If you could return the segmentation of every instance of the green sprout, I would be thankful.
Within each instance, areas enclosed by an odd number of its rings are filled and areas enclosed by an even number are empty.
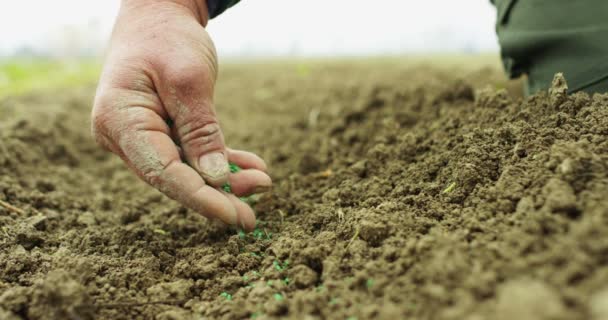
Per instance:
[[[284,296],[283,295],[279,293],[275,293],[273,296],[276,301],[282,301],[284,300]]]
[[[285,260],[282,264],[277,260],[276,259],[273,263],[273,265],[277,271],[282,271],[288,268],[289,264],[289,260]]]
[[[168,232],[162,229],[154,229],[153,232],[161,235],[167,235],[168,233]]]
[[[253,237],[259,240],[263,239],[264,237],[264,232],[260,229],[254,229],[253,234],[252,232]]]
[[[442,191],[443,194],[452,192],[455,188],[456,186],[456,182],[452,182],[451,184]]]
[[[222,292],[220,295],[220,297],[224,297],[227,301],[231,301],[232,299],[232,295],[226,292]]]
[[[374,280],[372,279],[368,279],[366,282],[366,286],[367,288],[371,288],[374,284]]]

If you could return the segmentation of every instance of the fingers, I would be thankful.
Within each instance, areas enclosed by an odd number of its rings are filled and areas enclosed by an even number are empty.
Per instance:
[[[257,193],[263,193],[271,190],[272,186],[272,180],[267,174],[261,171],[253,169],[246,169],[230,175],[229,180],[232,192],[233,193],[238,196],[246,196]]]
[[[254,230],[256,222],[255,214],[254,213],[250,206],[233,195],[227,194],[228,198],[236,209],[237,215],[237,225],[247,231],[251,231]]]
[[[230,162],[234,163],[240,167],[244,169],[256,169],[267,173],[267,167],[265,161],[255,154],[250,152],[232,149],[228,148],[227,150],[228,154],[228,158]]]
[[[228,224],[237,225],[239,217],[234,203],[218,190],[206,184],[199,173],[187,164],[182,162],[177,148],[169,135],[170,130],[162,118],[152,110],[142,107],[129,107],[118,112],[114,111],[102,133],[114,132],[113,147],[133,171],[145,181],[173,199],[209,218],[216,218]],[[244,218],[251,219],[245,212]],[[111,118],[119,120],[112,122]]]

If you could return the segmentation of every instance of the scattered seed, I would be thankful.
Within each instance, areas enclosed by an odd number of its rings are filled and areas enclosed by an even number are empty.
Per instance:
[[[442,191],[443,194],[452,192],[455,188],[456,186],[456,182],[452,182],[451,184]]]
[[[222,292],[220,295],[220,297],[224,297],[227,301],[231,301],[232,299],[232,295],[226,292]]]

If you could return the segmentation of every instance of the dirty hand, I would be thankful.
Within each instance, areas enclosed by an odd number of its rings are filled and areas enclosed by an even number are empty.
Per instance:
[[[251,208],[236,197],[265,191],[271,187],[271,180],[265,172],[265,162],[253,153],[226,148],[213,103],[214,84],[217,74],[216,52],[212,42],[204,28],[208,18],[205,0],[123,0],[113,33],[108,54],[97,91],[92,115],[94,136],[101,145],[120,156],[138,176],[170,197],[209,218],[217,218],[224,222],[250,230],[255,227],[255,216]],[[228,161],[236,164],[245,170],[230,175]],[[228,181],[234,194],[225,193],[221,188]]]

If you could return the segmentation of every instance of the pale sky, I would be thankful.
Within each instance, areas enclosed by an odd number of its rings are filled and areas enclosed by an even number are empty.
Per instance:
[[[498,47],[494,30],[495,10],[487,0],[267,0],[242,0],[240,4],[210,22],[208,29],[214,40],[220,56],[267,55],[277,56],[294,55],[308,56],[394,54],[417,52],[446,52],[497,51]],[[6,54],[24,46],[67,53],[75,47],[99,51],[105,44],[119,6],[120,0],[0,0],[0,54]]]

